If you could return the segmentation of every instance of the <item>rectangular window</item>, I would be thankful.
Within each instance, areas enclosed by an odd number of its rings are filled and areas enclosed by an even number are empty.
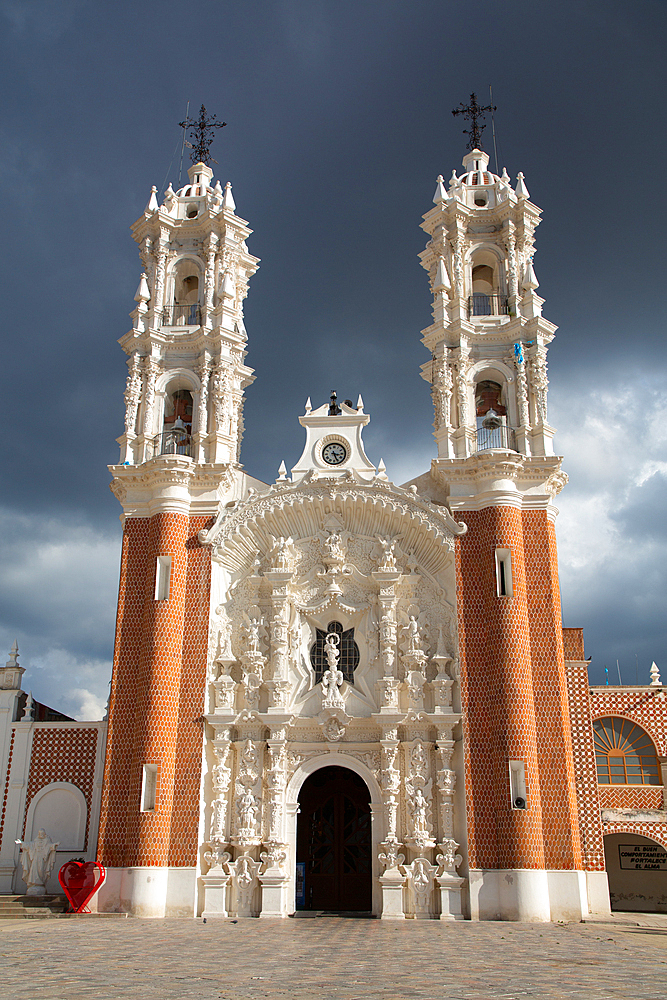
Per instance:
[[[504,548],[496,548],[495,552],[497,596],[513,596],[511,558],[511,550]]]
[[[509,767],[511,805],[512,809],[526,810],[527,806],[527,790],[525,764],[523,761],[515,760],[509,760]]]
[[[157,766],[157,764],[143,764],[143,772],[141,798],[141,812],[147,812],[154,811],[156,807]]]
[[[155,600],[169,600],[171,567],[171,556],[157,556],[155,587]]]

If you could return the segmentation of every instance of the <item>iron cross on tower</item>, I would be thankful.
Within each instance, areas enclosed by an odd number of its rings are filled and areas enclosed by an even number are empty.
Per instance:
[[[191,141],[186,144],[192,149],[191,158],[193,163],[201,162],[207,164],[218,162],[211,157],[210,149],[214,136],[213,129],[224,127],[228,123],[218,121],[215,114],[211,117],[207,117],[205,106],[202,104],[198,121],[189,117],[179,123],[180,128],[191,128],[190,137]]]
[[[492,112],[496,110],[496,106],[480,106],[477,102],[476,94],[472,93],[470,97],[470,104],[465,107],[461,101],[460,107],[452,110],[454,116],[461,114],[466,118],[470,120],[471,126],[470,130],[463,130],[465,134],[470,136],[467,146],[468,150],[478,149],[482,149],[481,142],[481,133],[486,126],[483,124],[479,124],[479,119],[484,119],[486,112]]]

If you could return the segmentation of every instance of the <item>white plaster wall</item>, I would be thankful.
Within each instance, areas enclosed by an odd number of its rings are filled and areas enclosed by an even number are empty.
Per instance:
[[[621,833],[605,836],[604,841],[606,865],[609,883],[609,888],[612,910],[619,911],[654,912],[667,912],[667,871],[621,869],[618,848],[620,844],[650,844],[656,842],[636,834]]]

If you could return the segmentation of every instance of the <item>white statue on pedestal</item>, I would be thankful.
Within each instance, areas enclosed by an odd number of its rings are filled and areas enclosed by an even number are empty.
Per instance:
[[[14,841],[21,847],[22,854],[21,859],[23,870],[23,879],[27,887],[27,895],[44,895],[46,891],[46,885],[50,876],[55,863],[58,844],[51,841],[44,829],[40,829],[35,840],[27,843],[19,840]]]

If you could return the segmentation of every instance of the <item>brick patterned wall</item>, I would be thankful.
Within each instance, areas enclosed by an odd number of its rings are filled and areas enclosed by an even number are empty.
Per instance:
[[[481,511],[456,513],[468,526],[467,534],[458,539],[457,598],[462,667],[461,687],[465,727],[468,845],[471,868],[544,868],[544,858],[535,719],[520,511],[510,508],[488,508]],[[507,759],[519,759],[525,761],[530,807],[524,811],[511,809]],[[495,547],[511,548],[514,597],[497,597],[495,579]]]
[[[576,792],[567,688],[565,675],[556,538],[554,525],[544,510],[524,511],[522,518],[534,700],[537,725],[537,743],[544,840],[545,865],[548,869],[561,870],[581,867],[582,861],[578,823]]]
[[[646,837],[657,842],[667,849],[667,823],[623,822],[621,823],[604,823],[604,829],[605,835],[629,833]]]
[[[194,865],[196,861],[202,730],[210,590],[210,552],[198,543],[197,532],[211,523],[209,518],[166,513],[147,519],[127,519],[124,538],[112,696],[110,706],[109,735],[100,836],[100,857],[109,866],[146,865]],[[149,813],[139,812],[142,776],[144,763],[158,764],[156,810]],[[154,600],[156,556],[169,554],[172,559],[169,601]]]
[[[584,660],[583,637],[580,643],[564,643],[567,650],[578,654],[579,659],[565,662],[568,692],[579,828],[584,869],[590,871],[603,871],[605,867],[603,833],[600,811],[590,703],[587,664]]]
[[[468,523],[468,533],[457,541],[457,597],[462,675],[469,858],[472,868],[506,867],[571,869],[582,867],[568,706],[563,657],[555,536],[545,511],[523,512],[504,506],[477,511],[457,511],[457,517]],[[526,763],[529,808],[524,811],[511,809],[508,768],[508,759],[520,759]],[[499,547],[512,550],[513,597],[496,597],[495,549]]]
[[[12,730],[9,752],[8,756],[7,769],[5,777],[4,790],[2,805],[2,810],[0,814],[0,850],[2,846],[2,839],[6,813],[7,800],[9,789],[9,781],[11,770],[14,745],[15,735],[15,730]]]
[[[30,804],[36,793],[53,781],[70,782],[79,788],[85,797],[87,808],[85,843],[84,849],[88,850],[88,838],[97,746],[98,728],[58,728],[53,723],[43,728],[36,727],[33,734],[23,822],[23,837],[25,837],[27,816]]]
[[[663,786],[628,786],[598,785],[600,808],[648,809],[663,809]]]
[[[574,628],[568,627],[562,629],[564,661],[577,661],[581,662],[585,661],[584,645],[583,628]]]

